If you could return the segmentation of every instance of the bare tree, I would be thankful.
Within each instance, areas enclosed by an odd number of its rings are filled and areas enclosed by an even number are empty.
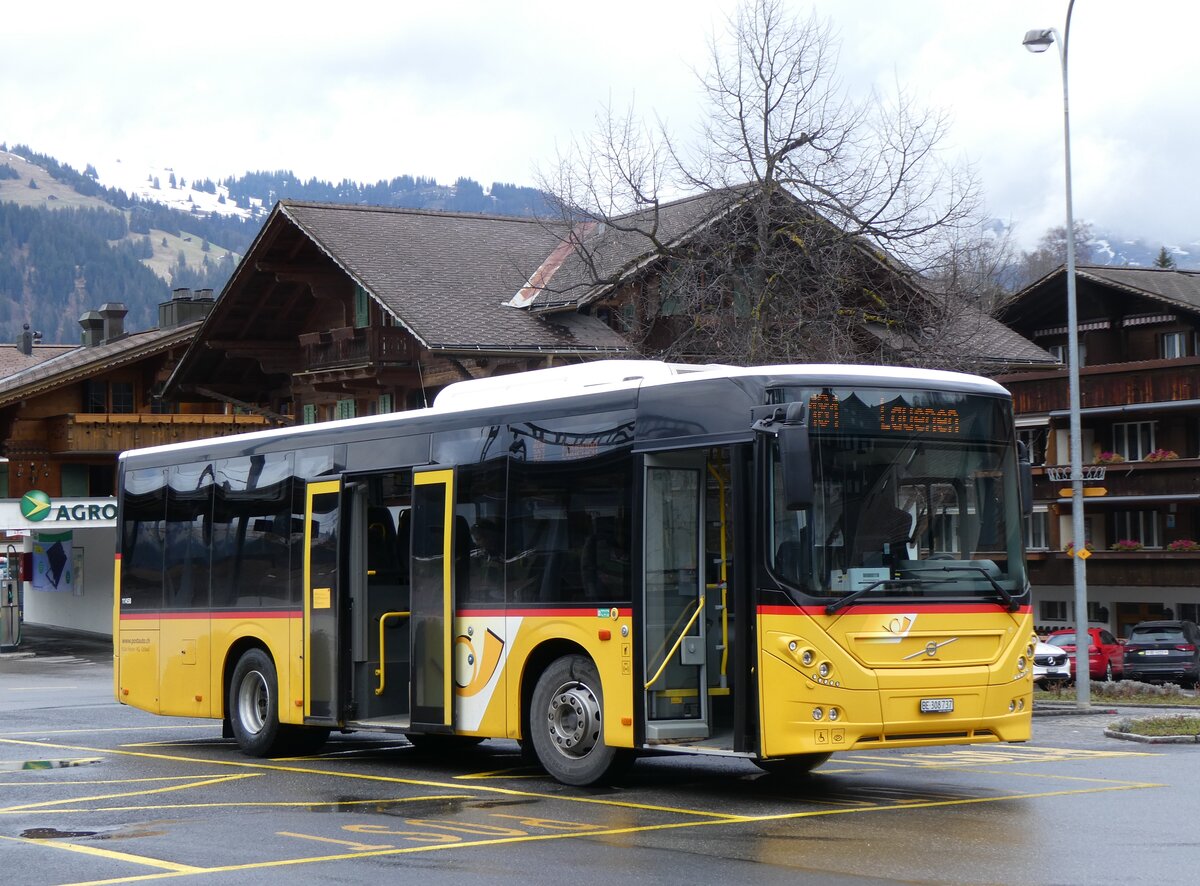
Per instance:
[[[793,17],[782,0],[746,0],[710,45],[710,65],[700,79],[708,110],[696,138],[680,139],[660,122],[642,123],[634,111],[603,110],[592,135],[576,141],[539,183],[552,194],[584,276],[563,275],[548,284],[596,292],[629,276],[631,266],[656,270],[622,295],[638,302],[628,329],[645,351],[674,358],[759,362],[777,360],[896,361],[905,350],[920,360],[922,330],[938,328],[945,301],[927,298],[920,282],[947,229],[964,224],[976,209],[977,187],[971,170],[945,163],[939,149],[948,123],[942,115],[923,111],[899,88],[889,100],[874,94],[854,101],[836,80],[837,44],[827,23]]]
[[[1023,288],[1058,268],[1066,264],[1067,243],[1066,228],[1064,224],[1050,228],[1043,234],[1034,250],[1022,254],[1020,262],[1018,278],[1018,288]],[[1087,264],[1093,258],[1090,242],[1093,236],[1093,229],[1090,223],[1078,220],[1074,221],[1074,236],[1075,258],[1077,264]]]

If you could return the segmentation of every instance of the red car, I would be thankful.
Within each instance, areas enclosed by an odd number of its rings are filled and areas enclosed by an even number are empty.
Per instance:
[[[1124,676],[1124,646],[1106,629],[1093,627],[1088,629],[1091,639],[1088,651],[1089,665],[1090,679],[1110,681]],[[1072,628],[1051,632],[1044,641],[1068,652],[1072,678],[1074,678],[1076,670],[1076,631]]]

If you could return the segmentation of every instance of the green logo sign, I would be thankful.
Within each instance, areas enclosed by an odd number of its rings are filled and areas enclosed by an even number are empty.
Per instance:
[[[51,500],[47,494],[39,490],[32,490],[24,495],[20,502],[20,509],[23,516],[30,521],[39,522],[49,516],[51,509]]]
[[[47,494],[39,490],[31,490],[20,500],[20,511],[25,518],[32,522],[50,521],[55,522],[73,521],[78,522],[110,521],[115,519],[117,514],[117,506],[115,502],[97,502],[54,505]]]

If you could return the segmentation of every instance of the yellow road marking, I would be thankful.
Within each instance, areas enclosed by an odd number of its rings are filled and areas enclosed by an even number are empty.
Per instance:
[[[455,776],[454,779],[463,781],[499,778],[546,778],[545,773],[530,766],[523,766]]]
[[[66,798],[16,806],[0,807],[0,814],[9,814],[49,807],[60,808],[67,805],[113,799],[122,797],[147,795],[171,792],[240,780],[246,778],[261,777],[256,772],[232,775],[221,775],[188,783],[147,790],[138,790],[84,797]]]
[[[92,846],[53,840],[44,840],[5,836],[0,835],[1,840],[47,847],[61,850],[153,867],[179,874],[191,874],[204,872],[205,869],[163,860],[104,849]]]
[[[8,782],[0,782],[0,787],[30,787],[42,789],[57,787],[72,787],[82,785],[124,784],[139,784],[147,782],[166,781],[193,781],[197,778],[219,776],[215,773],[210,776],[191,775],[187,776],[160,776],[120,779],[98,780],[48,781],[31,780]]]
[[[437,800],[467,800],[475,798],[470,794],[455,794],[411,797],[332,801],[255,801],[237,802],[221,801],[217,802],[98,807],[71,811],[92,813],[126,811],[144,811],[216,808],[220,809],[243,808],[292,808],[339,807],[400,804],[418,801]],[[21,810],[32,814],[57,814],[62,812],[60,808],[44,809]],[[0,814],[8,811],[4,809],[0,809]]]
[[[357,773],[236,760],[204,760],[191,757],[118,749],[106,749],[105,753],[141,758],[206,765],[224,766],[270,772],[286,772],[363,781],[367,781],[450,790],[462,789],[461,785],[439,781]],[[696,810],[591,797],[565,797],[559,794],[532,792],[480,784],[472,785],[472,790],[501,795],[553,800],[568,800],[577,803],[686,815],[723,820],[738,820],[733,815],[707,810]],[[49,743],[22,741],[0,738],[0,744],[26,745],[61,750],[69,749],[96,753],[98,749]]]
[[[874,756],[867,752],[859,752],[841,758],[841,762],[848,765],[866,765],[896,768],[908,768],[913,766],[933,768],[958,768],[971,766],[1016,763],[1067,762],[1072,761],[1124,757],[1158,756],[1152,752],[1077,750],[1072,749],[1029,748],[1025,749],[1009,748],[1004,750],[958,750],[946,752],[918,752],[893,754],[886,757]]]
[[[585,833],[561,833],[497,838],[449,843],[437,843],[415,846],[377,849],[323,856],[258,862],[203,869],[202,873],[221,873],[386,856],[543,841],[627,835],[679,829],[735,824],[780,821],[835,815],[942,807],[946,806],[1003,802],[1021,799],[1032,799],[1151,787],[1156,785],[1131,783],[1127,786],[1100,788],[1095,791],[1086,789],[1056,791],[977,798],[930,801],[864,808],[821,810],[754,816],[731,816],[724,820],[690,821],[618,828],[603,828]],[[97,886],[170,876],[163,874],[71,884],[71,886]]]
[[[80,729],[25,732],[6,732],[5,736],[17,738],[34,735],[43,736],[56,736],[60,735],[132,732],[143,734],[148,731],[148,727],[141,726],[139,727],[119,727],[96,729]],[[201,724],[170,726],[157,726],[151,727],[156,731],[161,729],[182,730],[213,729],[213,724]]]
[[[382,847],[324,856],[256,862],[209,868],[197,868],[73,844],[21,839],[22,842],[65,848],[161,867],[161,872],[92,882],[86,886],[140,881],[196,873],[219,873],[457,848],[501,845],[569,838],[624,835],[703,826],[779,821],[877,811],[921,809],[1134,790],[1163,786],[1152,783],[1124,782],[1065,776],[1009,772],[992,774],[1052,778],[1092,783],[1092,787],[981,797],[947,797],[900,802],[889,805],[854,805],[847,808],[826,808],[765,815],[745,816],[586,797],[571,797],[474,784],[470,788],[475,792],[592,804],[700,817],[704,819],[615,828],[595,827],[584,832],[506,836],[477,840],[434,843],[416,846]],[[104,749],[104,753],[117,753],[127,756],[214,766],[226,766],[259,770],[258,774],[275,771],[377,782],[456,789],[456,785],[439,782],[323,770],[314,768],[238,761],[216,761],[136,751]],[[1064,752],[1066,756],[1040,752],[1021,755],[1021,762],[1047,762],[1060,759],[1095,759],[1110,756],[1148,756],[1140,753]],[[214,776],[198,782],[194,786],[230,781],[250,775],[226,777]],[[0,743],[34,745],[40,747],[62,747],[39,742],[23,742],[0,739]],[[317,837],[319,841],[354,846],[362,844]],[[1001,754],[993,754],[987,762],[1006,763]],[[31,804],[11,809],[31,809],[55,804]],[[157,790],[163,792],[182,789],[186,784]],[[100,752],[92,748],[65,748],[78,751]],[[947,754],[922,756],[940,756],[945,766]],[[56,803],[82,802],[97,797]],[[308,840],[307,835],[286,834]],[[295,803],[304,806],[331,804]],[[370,800],[363,803],[376,803],[388,801]],[[486,777],[494,777],[494,773],[482,773]],[[195,804],[219,806],[227,804]]]
[[[363,850],[393,848],[390,844],[366,844],[332,838],[309,835],[291,832],[277,832],[278,835],[282,836],[348,846],[348,847]]]

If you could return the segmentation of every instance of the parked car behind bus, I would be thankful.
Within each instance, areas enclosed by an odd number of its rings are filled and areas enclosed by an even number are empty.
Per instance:
[[[1140,623],[1133,628],[1124,648],[1125,676],[1129,679],[1151,682],[1176,682],[1194,688],[1200,678],[1200,630],[1194,622],[1177,620],[1160,620]]]
[[[1088,652],[1089,664],[1089,672],[1091,679],[1108,681],[1121,678],[1124,672],[1125,664],[1122,644],[1107,629],[1092,627],[1087,630],[1091,638]],[[1070,662],[1071,678],[1074,679],[1076,666],[1076,632],[1073,627],[1052,632],[1046,639],[1046,643],[1059,647],[1068,653]]]

